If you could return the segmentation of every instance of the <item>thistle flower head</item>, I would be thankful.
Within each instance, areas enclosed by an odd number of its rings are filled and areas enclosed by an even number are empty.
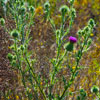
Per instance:
[[[70,36],[69,39],[71,43],[76,43],[77,42],[77,38],[75,37]]]

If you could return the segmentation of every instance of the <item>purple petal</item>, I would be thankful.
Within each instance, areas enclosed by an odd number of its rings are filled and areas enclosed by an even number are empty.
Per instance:
[[[77,38],[75,37],[70,36],[69,39],[71,43],[76,43],[77,42]]]

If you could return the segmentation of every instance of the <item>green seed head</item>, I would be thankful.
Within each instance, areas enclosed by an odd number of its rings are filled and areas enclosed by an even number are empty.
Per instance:
[[[36,9],[32,6],[30,6],[29,10],[32,14],[35,10]]]
[[[77,100],[81,100],[80,96],[77,96]]]
[[[82,35],[85,35],[85,30],[83,30],[81,31]]]
[[[80,89],[80,94],[82,97],[86,97],[87,94],[86,93],[84,89]]]
[[[89,33],[90,29],[89,26],[86,26],[84,29],[85,32],[88,33]]]
[[[60,34],[60,30],[56,30],[56,34],[59,35]]]
[[[44,8],[45,10],[50,8],[50,4],[51,3],[47,2],[44,4]]]
[[[82,30],[80,30],[76,33],[79,35],[82,35]]]
[[[75,18],[76,16],[76,11],[73,7],[72,9],[72,17]]]
[[[20,48],[22,51],[25,49],[24,45],[21,45]]]
[[[24,7],[23,5],[20,9],[20,11],[23,15],[25,13],[26,9],[25,5]]]
[[[97,93],[99,92],[99,87],[95,85],[91,88],[91,92],[96,94]]]
[[[13,55],[10,53],[8,53],[7,57],[9,60],[10,61],[14,60],[13,59]]]
[[[4,18],[2,18],[0,19],[0,23],[3,27],[5,25],[5,21]]]
[[[65,44],[64,48],[68,51],[71,51],[69,52],[73,51],[73,47],[74,47],[73,43],[69,42],[70,43]]]
[[[15,56],[14,54],[13,59],[16,60],[17,58],[16,54]]]
[[[91,44],[92,43],[92,39],[89,39],[87,43],[88,48]]]
[[[18,38],[19,34],[20,33],[16,30],[13,30],[11,33],[11,34],[14,38]]]
[[[95,27],[95,23],[93,19],[90,19],[88,23],[88,25],[92,27],[92,28]]]
[[[18,1],[20,0],[16,1],[16,3],[19,7],[20,4],[20,1]]]
[[[63,5],[60,9],[60,12],[65,14],[65,13],[69,12],[69,7],[67,5]]]
[[[13,60],[11,64],[12,66],[16,66],[16,60]]]
[[[69,0],[69,3],[72,5],[74,2],[74,0]]]
[[[15,48],[13,44],[12,46],[11,44],[10,49],[14,50]]]

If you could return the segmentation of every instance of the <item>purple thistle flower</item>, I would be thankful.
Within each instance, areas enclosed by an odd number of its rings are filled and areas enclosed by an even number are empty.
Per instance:
[[[77,42],[77,38],[75,37],[70,36],[69,39],[71,43],[76,43]]]

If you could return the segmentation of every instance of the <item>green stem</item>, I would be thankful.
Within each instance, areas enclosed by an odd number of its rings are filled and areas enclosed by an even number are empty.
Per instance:
[[[46,100],[46,96],[45,93],[44,93],[42,88],[41,88],[39,83],[33,70],[31,67],[29,62],[27,58],[25,58],[30,69],[32,74],[33,79],[34,79],[38,86],[40,91],[43,96],[44,100]]]
[[[15,40],[15,52],[17,57],[18,63],[18,67],[21,72],[22,79],[22,83],[23,83],[25,89],[26,89],[26,85],[23,72],[21,67],[21,63],[19,59],[20,58],[17,50],[17,46],[16,39]],[[31,100],[30,95],[29,97],[29,92],[27,91],[28,96],[29,100]]]
[[[75,74],[78,70],[78,68],[77,68],[79,64],[79,62],[81,58],[78,60],[77,59],[75,70],[72,74],[70,79],[62,94],[59,100],[62,100],[66,92],[73,82],[75,78]],[[80,52],[81,50],[81,55],[82,57],[82,52],[85,45],[86,40],[87,41],[89,37],[87,37],[87,39],[85,39],[83,46],[82,45]]]

